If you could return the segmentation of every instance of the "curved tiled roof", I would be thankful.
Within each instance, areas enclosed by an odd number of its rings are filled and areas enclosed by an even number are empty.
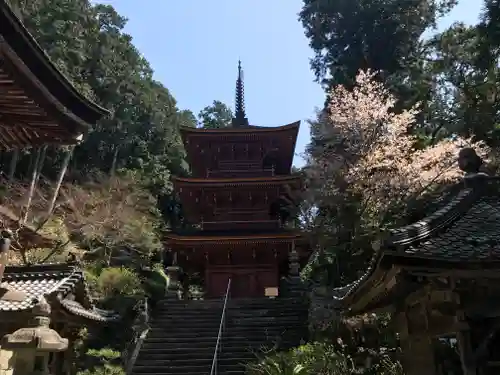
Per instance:
[[[410,225],[390,230],[385,235],[380,242],[380,247],[376,250],[366,271],[360,278],[348,285],[333,290],[332,296],[341,308],[347,307],[352,301],[352,296],[363,287],[368,287],[373,280],[379,278],[374,276],[377,271],[384,272],[391,267],[421,261],[432,261],[427,263],[433,265],[459,269],[472,267],[500,267],[500,208],[500,178],[478,175],[467,179],[460,183],[463,187],[458,190],[454,196],[430,215]]]
[[[61,306],[67,311],[75,315],[77,315],[87,319],[96,321],[105,322],[113,321],[118,319],[118,315],[115,314],[106,310],[99,309],[94,307],[90,308],[86,308],[80,303],[76,301],[64,299],[61,302]]]
[[[84,273],[76,264],[63,263],[61,264],[48,264],[29,266],[12,266],[6,268],[0,286],[8,290],[13,290],[21,292],[25,294],[24,300],[20,301],[13,301],[0,298],[0,312],[9,312],[30,310],[41,296],[49,297],[54,296],[58,299],[62,307],[71,313],[91,320],[100,321],[105,321],[116,320],[117,316],[112,313],[95,308],[89,295],[86,285]],[[83,287],[85,291],[78,301],[70,300],[65,298],[68,294],[73,293],[77,287]]]

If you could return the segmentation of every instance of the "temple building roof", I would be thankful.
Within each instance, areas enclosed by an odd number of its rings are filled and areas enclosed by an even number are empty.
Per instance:
[[[109,112],[88,99],[78,91],[62,73],[58,70],[12,10],[5,0],[0,0],[0,149],[7,150],[46,144],[76,144],[94,123]]]
[[[4,299],[5,293],[0,298],[0,314],[5,313],[30,311],[41,296],[45,297],[52,306],[54,312],[54,305],[61,308],[65,313],[86,319],[99,322],[110,322],[118,319],[117,314],[96,308],[87,289],[84,273],[76,264],[66,264],[49,264],[30,266],[13,266],[7,267],[4,273],[1,288],[8,291],[16,291],[21,293],[24,298],[13,300]]]
[[[333,290],[332,295],[339,308],[346,309],[353,313],[363,312],[386,306],[394,302],[398,295],[409,292],[401,289],[397,291],[396,281],[402,272],[438,277],[453,274],[465,277],[475,277],[500,268],[500,178],[487,176],[483,174],[477,174],[466,178],[455,186],[453,195],[439,205],[432,214],[410,225],[390,230],[372,245],[375,251],[370,265],[362,277],[350,284]]]

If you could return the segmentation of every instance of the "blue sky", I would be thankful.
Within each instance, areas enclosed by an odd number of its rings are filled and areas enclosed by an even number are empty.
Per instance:
[[[313,117],[315,108],[323,106],[324,94],[319,85],[314,82],[314,77],[309,67],[309,59],[312,54],[297,16],[302,4],[301,0],[134,0],[103,0],[99,2],[113,5],[118,12],[129,19],[126,31],[134,38],[134,43],[151,64],[155,72],[155,78],[163,83],[171,92],[178,102],[179,108],[192,110],[196,114],[214,100],[219,100],[233,107],[235,81],[237,73],[237,61],[241,58],[245,79],[245,95],[247,116],[252,125],[277,126],[303,120],[297,144],[297,155],[302,152],[309,139],[309,130],[305,120]],[[441,30],[455,21],[476,23],[480,10],[481,0],[459,0],[460,4],[439,25]],[[294,162],[297,166],[302,164],[301,156],[296,156]]]

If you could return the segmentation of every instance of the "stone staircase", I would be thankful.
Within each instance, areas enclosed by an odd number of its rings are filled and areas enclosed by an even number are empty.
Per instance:
[[[223,300],[179,301],[165,300],[158,303],[153,315],[152,327],[142,346],[132,371],[134,375],[146,374],[165,375],[209,375],[212,363],[223,306]],[[276,298],[278,299],[257,298],[229,300],[226,312],[226,320],[218,360],[218,375],[244,375],[244,364],[256,360],[255,354],[265,348],[287,349],[300,344],[307,334],[307,303],[299,303],[296,299]]]

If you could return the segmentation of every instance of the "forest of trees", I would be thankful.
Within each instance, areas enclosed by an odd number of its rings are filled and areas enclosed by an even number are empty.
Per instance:
[[[332,288],[355,280],[364,270],[371,253],[369,244],[381,229],[405,223],[426,214],[422,201],[439,192],[459,177],[455,162],[457,150],[465,145],[473,146],[494,169],[500,138],[499,113],[500,0],[477,0],[483,11],[476,26],[457,23],[437,34],[435,24],[461,0],[304,0],[299,17],[315,55],[310,66],[325,91],[325,106],[311,122],[311,142],[306,151],[307,162],[303,170],[308,186],[296,215],[315,252],[302,277]],[[144,295],[136,268],[150,263],[161,246],[161,233],[177,218],[170,176],[189,174],[179,133],[179,126],[218,128],[230,126],[232,110],[216,99],[196,116],[191,111],[179,109],[169,89],[153,78],[153,69],[124,31],[126,20],[110,5],[93,4],[88,0],[9,0],[12,6],[48,55],[81,92],[114,114],[102,120],[76,148],[58,147],[1,154],[5,183],[1,198],[2,209],[25,219],[17,222],[42,235],[56,238],[54,247],[16,252],[11,262],[30,263],[61,260],[71,252],[84,260],[95,295],[104,300],[122,294],[134,302]],[[362,351],[378,365],[365,368],[352,358],[361,353],[359,339],[350,338],[348,327],[339,334],[339,327],[323,322],[317,341],[298,351],[276,355],[251,370],[263,374],[273,361],[287,367],[301,364],[301,374],[396,374],[402,371],[387,353],[397,350],[393,335],[386,336],[386,317],[360,319],[378,332],[372,351]],[[97,368],[85,370],[85,374],[120,374],[122,370],[101,353]],[[53,194],[61,169],[65,171],[59,198],[53,203]],[[25,200],[34,175],[36,179],[36,190],[29,204]],[[114,265],[125,248],[129,264]],[[22,238],[16,238],[12,247],[23,250]]]

